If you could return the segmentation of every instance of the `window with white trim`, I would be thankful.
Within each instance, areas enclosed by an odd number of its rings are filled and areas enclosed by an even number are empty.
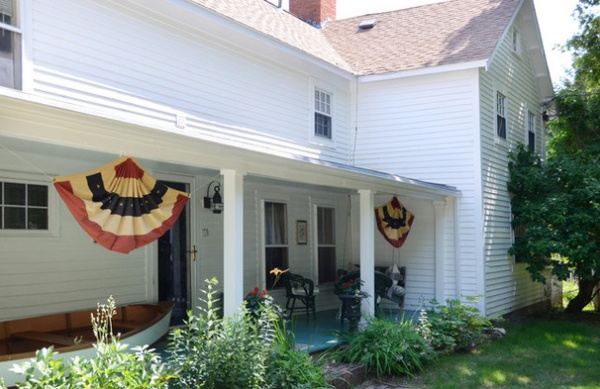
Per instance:
[[[335,209],[327,207],[317,207],[317,222],[318,266],[318,283],[321,284],[335,281],[337,264],[336,263],[336,250],[335,227]]]
[[[0,86],[16,89],[21,89],[21,37],[22,33],[18,21],[18,0],[0,0]]]
[[[329,93],[315,87],[314,92],[314,135],[328,139],[332,139],[332,95]]]
[[[520,40],[521,40],[519,31],[515,28],[513,28],[512,31],[512,50],[514,54],[520,55],[521,51],[521,47]]]
[[[265,241],[265,272],[266,288],[271,289],[275,280],[275,276],[269,272],[276,267],[282,270],[289,268],[288,261],[288,240],[287,217],[287,206],[285,203],[273,202],[265,202],[264,207]],[[284,283],[279,283],[276,288],[282,287]]]
[[[49,230],[49,190],[48,185],[4,181],[0,181],[0,230]]]
[[[535,146],[536,140],[536,115],[531,112],[528,112],[528,133],[527,142],[528,148],[531,152],[535,152],[536,150]]]
[[[500,92],[496,92],[496,134],[498,138],[506,140],[507,136],[507,119],[506,96]]]

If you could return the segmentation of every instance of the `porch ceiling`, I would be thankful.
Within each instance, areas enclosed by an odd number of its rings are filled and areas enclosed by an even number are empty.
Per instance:
[[[33,97],[25,93],[11,91],[6,95],[0,96],[0,147],[30,153],[36,153],[92,161],[97,160],[101,164],[120,155],[132,155],[153,170],[174,171],[184,174],[214,174],[224,169],[235,170],[255,180],[276,180],[295,185],[325,187],[346,192],[369,189],[376,193],[395,194],[433,200],[460,196],[461,192],[454,187],[424,182],[382,172],[290,154],[274,154],[261,150],[245,149],[203,139],[191,130],[180,130],[171,125],[131,121],[130,117],[109,118],[107,113],[56,101]],[[58,172],[44,172],[50,175]]]

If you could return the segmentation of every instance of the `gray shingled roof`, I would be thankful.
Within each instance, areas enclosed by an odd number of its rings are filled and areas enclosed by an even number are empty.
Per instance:
[[[260,33],[271,37],[287,45],[302,51],[347,71],[351,71],[349,66],[342,57],[332,46],[320,30],[306,23],[268,2],[263,0],[190,0],[239,24],[244,25]]]
[[[231,20],[347,71],[361,75],[382,74],[413,69],[489,59],[520,0],[455,0],[394,11],[329,22],[322,31],[263,0],[189,0]],[[370,30],[360,31],[358,27],[361,21],[375,18],[379,23]]]
[[[379,74],[436,66],[484,60],[490,57],[502,34],[519,4],[519,0],[451,0],[451,1],[427,5],[395,11],[329,22],[323,32],[338,52],[352,67],[355,72],[362,75]],[[373,29],[361,31],[358,27],[360,22],[369,19],[376,19],[377,23]]]

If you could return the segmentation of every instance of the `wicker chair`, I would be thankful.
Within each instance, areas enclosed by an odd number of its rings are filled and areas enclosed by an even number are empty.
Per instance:
[[[289,319],[295,310],[305,310],[308,319],[311,311],[313,315],[313,320],[315,320],[316,313],[314,289],[314,282],[310,279],[304,277],[300,275],[287,273],[285,280],[286,295],[287,299],[286,306],[286,313]],[[296,306],[297,300],[303,305]]]

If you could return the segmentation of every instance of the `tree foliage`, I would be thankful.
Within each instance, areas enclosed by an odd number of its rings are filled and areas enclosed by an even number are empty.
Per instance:
[[[544,282],[544,269],[551,263],[552,273],[563,281],[573,272],[580,280],[580,293],[567,307],[567,311],[579,311],[591,301],[593,285],[598,282],[600,274],[600,162],[597,157],[581,152],[570,154],[557,152],[544,166],[538,157],[521,145],[516,152],[512,153],[509,168],[511,176],[508,190],[512,193],[513,227],[523,232],[511,249],[511,253],[527,264],[527,268],[534,280]]]
[[[551,264],[552,273],[562,280],[574,273],[579,282],[579,294],[568,304],[567,311],[576,312],[581,310],[591,301],[594,288],[600,279],[600,70],[600,23],[599,10],[600,0],[580,0],[574,13],[580,23],[580,31],[567,42],[567,47],[573,51],[574,80],[568,83],[557,93],[553,102],[557,118],[549,123],[548,157],[545,163],[536,155],[521,146],[510,154],[509,170],[510,174],[509,190],[512,194],[513,226],[519,235],[510,251],[526,264],[533,280],[544,281],[544,270]]]
[[[600,19],[597,17],[600,0],[580,0],[575,10],[574,14],[577,18],[580,26],[580,31],[567,42],[567,48],[573,50],[573,64],[575,72],[575,83],[582,85],[600,85],[600,41],[599,37],[600,27]]]

